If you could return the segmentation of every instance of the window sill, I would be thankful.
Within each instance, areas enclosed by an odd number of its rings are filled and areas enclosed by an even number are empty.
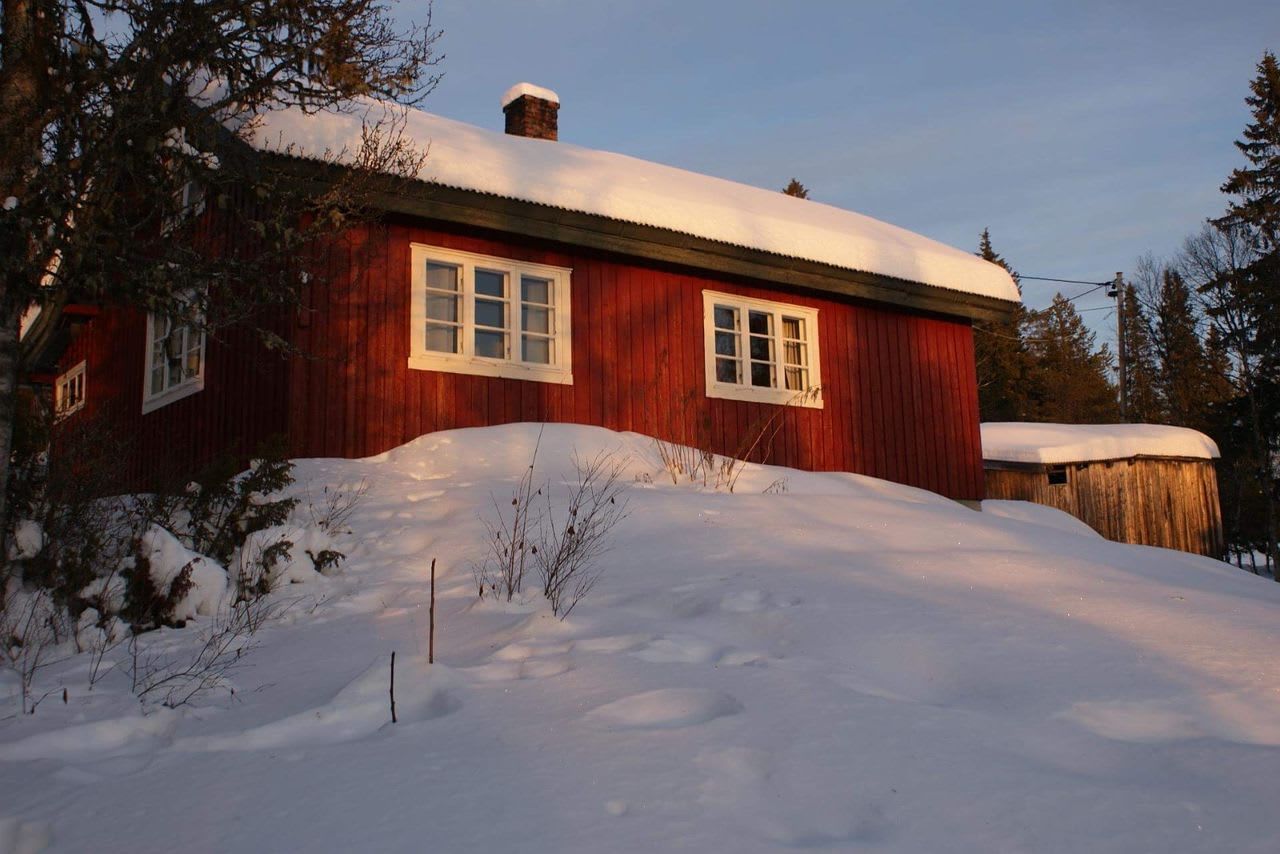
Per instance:
[[[717,383],[708,385],[706,396],[710,398],[716,398],[776,405],[787,405],[800,408],[823,409],[824,403],[820,394],[806,394],[802,392],[764,388],[747,387]]]
[[[161,408],[176,401],[190,396],[203,390],[204,386],[203,376],[169,389],[157,395],[145,397],[142,404],[142,414],[146,414]]]
[[[556,384],[573,385],[572,373],[564,369],[477,358],[453,357],[442,355],[415,355],[408,358],[408,367],[413,370],[421,370],[549,383]]]

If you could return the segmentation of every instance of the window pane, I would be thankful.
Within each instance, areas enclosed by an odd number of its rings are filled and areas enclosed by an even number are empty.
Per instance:
[[[806,348],[804,344],[796,342],[784,342],[784,360],[787,365],[794,365],[803,366],[807,365]]]
[[[782,321],[783,335],[785,338],[796,339],[804,339],[804,326],[803,319],[799,318],[783,317]]]
[[[164,390],[165,384],[165,371],[163,362],[159,357],[153,361],[154,366],[152,371],[151,380],[151,387],[150,391],[153,395],[158,394]]]
[[[714,309],[714,319],[715,327],[719,329],[736,330],[738,327],[738,313],[736,309],[724,306],[716,306]]]
[[[522,299],[527,302],[549,305],[551,301],[552,285],[550,280],[524,276],[522,280]]]
[[[716,377],[717,381],[725,383],[738,384],[741,382],[739,371],[739,364],[738,360],[718,358],[716,361]]]
[[[751,311],[749,314],[749,330],[752,334],[767,335],[771,334],[771,325],[772,315],[763,312]]]
[[[715,336],[715,346],[717,355],[728,356],[737,356],[737,335],[734,333],[716,331]]]
[[[507,358],[506,333],[477,330],[475,334],[475,354],[482,357],[502,359]]]
[[[458,352],[458,327],[438,325],[427,323],[425,349],[438,352],[453,353]]]
[[[475,305],[475,325],[499,328],[506,328],[506,305],[502,303],[477,299]]]
[[[506,297],[505,285],[506,277],[504,273],[476,269],[475,274],[475,290],[477,294],[496,297]]]
[[[759,387],[773,387],[773,368],[771,364],[752,363],[751,368],[751,385]]]
[[[429,319],[452,322],[458,322],[458,298],[452,295],[438,294],[428,292],[426,298],[426,314]]]
[[[752,359],[763,361],[772,361],[772,339],[753,335],[750,338],[750,354]]]
[[[789,367],[785,369],[786,383],[787,390],[796,391],[805,391],[808,387],[807,371],[801,368]]]
[[[454,266],[428,262],[426,287],[434,289],[454,291],[458,291],[458,268]]]
[[[546,334],[551,334],[551,310],[546,308],[531,307],[526,305],[523,309],[522,323],[524,331]]]
[[[522,357],[525,362],[551,364],[551,339],[525,336],[523,340],[523,353]]]

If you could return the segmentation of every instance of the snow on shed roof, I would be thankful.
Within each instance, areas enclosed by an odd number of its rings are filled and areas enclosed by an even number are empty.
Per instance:
[[[417,177],[425,181],[678,232],[756,250],[1008,301],[1020,300],[1015,283],[1004,269],[967,252],[857,213],[767,190],[613,153],[557,142],[508,135],[411,109],[406,114],[405,133],[420,145],[429,146],[429,156]],[[281,109],[259,115],[250,140],[257,148],[316,158],[360,149],[362,118],[375,122],[399,108],[368,100],[361,108],[308,115],[297,109]]]
[[[1162,425],[1140,424],[1069,425],[1052,423],[993,422],[981,424],[983,459],[1008,462],[1055,464],[1147,456],[1182,457],[1212,459],[1220,456],[1217,446],[1208,436],[1192,429]]]

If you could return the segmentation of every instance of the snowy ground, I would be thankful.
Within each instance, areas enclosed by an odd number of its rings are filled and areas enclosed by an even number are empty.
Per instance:
[[[629,454],[629,510],[600,585],[564,623],[539,608],[477,604],[471,570],[491,493],[507,494],[529,459],[537,427],[516,426],[434,434],[376,459],[300,462],[299,486],[369,481],[372,488],[354,516],[344,572],[284,590],[299,603],[258,635],[262,645],[235,676],[238,691],[186,709],[140,711],[117,673],[88,693],[84,655],[44,673],[42,683],[67,685],[69,703],[47,698],[34,716],[0,719],[0,850],[107,851],[755,852],[802,848],[928,852],[1276,852],[1280,847],[1274,804],[1280,770],[1280,586],[1213,561],[1164,550],[1110,544],[1055,511],[997,501],[982,515],[927,493],[862,477],[751,468],[730,495],[664,482],[649,439],[591,428],[548,426],[539,453],[540,472],[561,482],[571,454],[616,447]],[[426,666],[427,566],[440,558],[437,664]],[[397,651],[398,725],[388,723],[386,678],[390,651]],[[16,684],[0,676],[0,718],[14,710]],[[196,626],[163,637],[177,647],[194,642]],[[782,477],[787,493],[761,494]]]

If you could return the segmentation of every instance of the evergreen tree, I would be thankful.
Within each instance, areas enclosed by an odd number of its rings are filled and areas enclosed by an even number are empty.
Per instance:
[[[1165,422],[1204,431],[1210,430],[1210,408],[1215,384],[1209,359],[1201,342],[1191,291],[1184,279],[1175,269],[1165,269],[1154,309],[1154,347],[1158,369],[1158,391]]]
[[[1107,347],[1096,348],[1096,336],[1086,325],[1070,301],[1058,293],[1050,307],[1035,314],[1028,328],[1028,343],[1035,365],[1035,370],[1042,379],[1042,396],[1033,409],[1033,420],[1066,423],[1110,423],[1118,418],[1116,391],[1109,378],[1112,368],[1112,355]]]
[[[1229,205],[1228,214],[1218,222],[1244,223],[1256,230],[1265,248],[1276,248],[1280,243],[1280,65],[1272,52],[1266,51],[1257,66],[1257,76],[1250,85],[1253,94],[1245,99],[1255,119],[1244,129],[1244,138],[1234,143],[1249,163],[1249,167],[1235,169],[1221,189],[1225,193],[1239,198]]]
[[[1215,223],[1225,232],[1237,231],[1245,235],[1256,256],[1245,266],[1226,270],[1225,277],[1207,286],[1225,299],[1229,310],[1246,319],[1243,331],[1234,330],[1242,340],[1239,366],[1243,416],[1253,441],[1249,456],[1255,461],[1257,486],[1263,503],[1262,540],[1272,568],[1280,561],[1280,67],[1274,54],[1268,51],[1257,65],[1257,75],[1250,85],[1252,94],[1245,99],[1253,118],[1236,145],[1249,165],[1234,170],[1222,190],[1233,197],[1226,215]],[[1280,571],[1273,570],[1273,577],[1280,582]]]
[[[809,199],[809,190],[800,182],[796,178],[792,178],[786,187],[781,191],[785,194],[795,197],[805,199]]]
[[[1158,392],[1158,367],[1155,349],[1152,342],[1150,322],[1137,296],[1136,288],[1129,283],[1125,288],[1121,305],[1126,359],[1126,398],[1125,419],[1133,423],[1157,423],[1165,420]]]
[[[1042,396],[1035,370],[1035,364],[1024,341],[1029,314],[1020,302],[1008,319],[994,322],[974,322],[975,357],[977,366],[980,415],[982,421],[1014,421],[1028,419],[1035,400]],[[1017,274],[993,248],[988,229],[984,229],[980,237],[979,256],[1008,270],[1021,291]]]

